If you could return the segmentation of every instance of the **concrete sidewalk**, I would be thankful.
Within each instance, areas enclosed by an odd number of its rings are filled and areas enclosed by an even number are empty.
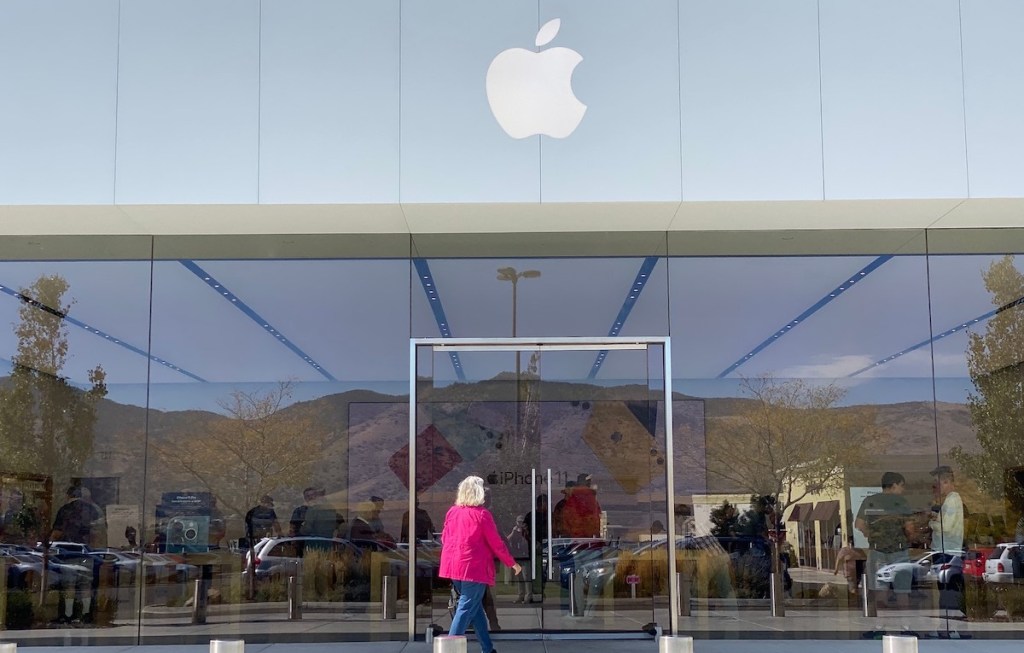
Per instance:
[[[881,653],[882,641],[790,640],[761,641],[749,640],[696,640],[694,646],[695,653]],[[657,653],[658,648],[654,640],[509,640],[495,639],[495,648],[502,653],[577,653],[582,650],[591,653]],[[246,644],[244,653],[431,653],[432,648],[424,642],[407,643],[399,642],[308,644]],[[1016,653],[1024,649],[1024,641],[1018,640],[920,640],[919,653]],[[67,653],[72,650],[85,653],[209,653],[209,645],[154,645],[150,646],[72,647],[18,647],[31,653]],[[475,641],[469,641],[468,653],[479,653],[479,648]]]

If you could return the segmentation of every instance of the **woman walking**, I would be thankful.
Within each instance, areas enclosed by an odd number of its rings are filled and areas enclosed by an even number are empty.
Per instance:
[[[485,497],[484,483],[480,477],[469,476],[459,484],[456,501],[446,515],[442,533],[442,547],[439,575],[452,580],[455,588],[460,596],[449,634],[464,635],[469,623],[473,625],[481,646],[482,653],[494,653],[482,604],[484,593],[488,586],[494,586],[496,557],[519,574],[522,568],[511,556],[489,510],[484,507]]]

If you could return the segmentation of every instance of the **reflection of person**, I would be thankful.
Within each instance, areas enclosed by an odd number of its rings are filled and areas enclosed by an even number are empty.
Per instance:
[[[905,478],[897,472],[885,472],[881,479],[882,492],[870,495],[863,500],[855,521],[855,527],[865,535],[869,543],[866,571],[869,589],[876,590],[875,600],[879,599],[878,590],[886,589],[878,586],[876,572],[885,565],[901,562],[909,562],[909,540],[907,534],[908,527],[912,527],[912,512],[903,495],[905,487]],[[893,577],[892,588],[896,593],[898,602],[904,607],[908,606],[913,574],[909,569],[900,569]]]
[[[963,551],[964,535],[964,522],[963,505],[960,495],[955,491],[954,475],[952,470],[949,466],[943,465],[934,469],[931,473],[935,478],[935,487],[938,505],[933,506],[932,514],[929,524],[932,530],[931,547],[933,551],[945,551],[959,553]]]
[[[539,494],[536,499],[536,532],[532,534],[537,547],[539,551],[548,538],[548,523],[547,518],[548,498],[546,494]],[[529,540],[532,526],[534,512],[526,514],[524,518],[527,539]]]
[[[67,502],[57,511],[49,541],[66,541],[89,545],[92,540],[94,530],[101,524],[105,533],[105,520],[101,508],[84,498],[84,489],[80,486],[71,486],[66,493]],[[62,573],[61,582],[62,593],[64,597],[64,611],[58,618],[62,621],[70,621],[73,615],[75,599],[81,601],[81,613],[83,622],[91,620],[91,592],[94,576],[94,570],[90,570],[87,574],[83,572]]]
[[[414,517],[415,523],[414,530],[416,539],[420,541],[432,540],[434,537],[434,527],[431,519],[427,511],[421,507],[418,498],[415,503],[416,508]],[[400,535],[400,542],[409,542],[409,512],[405,511],[403,514]]]
[[[596,489],[591,485],[592,477],[588,474],[580,474],[575,486],[567,497],[562,515],[562,522],[567,535],[574,538],[591,538],[600,536],[600,519],[601,509],[596,497]]]
[[[568,499],[574,490],[576,485],[576,481],[567,481],[563,490],[562,489],[563,498],[556,502],[552,509],[552,518],[551,522],[552,530],[552,537],[557,538],[569,536],[564,525],[564,510]]]
[[[94,503],[83,498],[86,490],[79,485],[68,488],[66,495],[67,502],[58,510],[50,537],[50,541],[68,541],[89,545],[93,538],[93,532],[102,525],[105,530],[105,520],[101,509]]]
[[[24,503],[24,494],[15,487],[10,494],[6,510],[3,514],[2,530],[5,542],[11,543],[27,536],[29,530],[37,524],[34,511]]]
[[[294,537],[299,535],[306,516],[309,506],[316,502],[318,493],[317,489],[312,487],[307,487],[303,492],[303,504],[295,508],[292,513],[289,523],[289,535]]]
[[[460,483],[455,503],[446,515],[442,533],[442,546],[439,575],[452,580],[454,587],[460,596],[450,630],[450,635],[464,635],[469,624],[473,625],[483,653],[492,653],[493,649],[483,608],[484,591],[495,581],[495,556],[519,575],[522,568],[512,557],[499,532],[490,511],[483,507],[485,496],[483,480],[479,477],[469,476]]]
[[[393,542],[393,538],[382,530],[382,523],[380,519],[380,504],[372,499],[360,503],[357,509],[356,516],[352,519],[348,531],[348,540],[368,540]]]
[[[527,541],[531,541],[531,529],[533,525],[534,514],[536,517],[536,530],[532,534],[532,541],[536,543],[537,554],[535,558],[531,576],[533,585],[532,593],[538,595],[543,594],[543,588],[546,578],[542,568],[543,548],[548,538],[548,496],[544,494],[539,494],[536,499],[535,511],[526,514],[524,519]],[[529,596],[529,602],[533,602],[533,596]]]
[[[248,511],[244,518],[247,538],[253,543],[265,537],[278,536],[282,533],[274,507],[273,497],[264,494],[260,499],[259,504]]]
[[[665,538],[667,534],[665,528],[663,524],[660,520],[653,520],[650,531],[650,536],[652,540]]]
[[[340,526],[344,520],[333,507],[326,502],[326,493],[323,488],[315,489],[313,501],[306,510],[303,523],[299,530],[301,535],[328,538],[335,537]]]
[[[497,631],[501,630],[495,604],[492,586],[485,587],[482,603],[483,610],[487,619],[488,626],[490,631]],[[484,502],[483,507],[490,511],[491,508],[491,488],[485,485],[484,492]],[[495,559],[495,564],[497,563],[497,559]]]
[[[138,547],[137,534],[137,529],[131,525],[127,525],[125,529],[124,535],[130,549],[135,549]]]
[[[857,565],[857,562],[865,559],[865,555],[861,550],[854,547],[853,538],[849,538],[849,542],[838,551],[833,575],[837,575],[841,569],[847,582],[848,590],[850,594],[856,594],[859,581]]]
[[[384,508],[384,499],[378,496],[371,496],[370,501],[374,506],[373,513],[369,523],[374,532],[378,534],[384,533],[384,528],[382,518],[381,516]]]
[[[783,589],[787,597],[791,595],[793,584],[793,580],[789,570],[795,566],[796,558],[796,554],[795,547],[785,539],[785,531],[781,535],[782,539],[778,546],[779,550],[779,559],[783,580]]]
[[[525,515],[516,516],[516,524],[507,536],[510,551],[514,559],[523,567],[522,571],[515,576],[514,581],[517,587],[517,597],[514,603],[527,603],[527,591],[530,580],[529,573],[530,545],[528,537],[528,530],[525,523]]]

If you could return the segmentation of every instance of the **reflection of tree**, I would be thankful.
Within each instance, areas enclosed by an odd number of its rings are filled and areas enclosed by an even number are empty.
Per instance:
[[[1008,497],[1019,506],[1024,505],[1024,489],[1014,484],[1004,487],[1005,470],[1024,465],[1024,448],[1021,443],[1024,430],[1024,318],[1021,302],[1024,297],[1024,276],[1015,268],[1013,256],[1006,256],[992,264],[983,275],[984,283],[998,312],[986,324],[984,333],[970,332],[967,353],[968,371],[976,391],[968,394],[968,402],[980,452],[967,452],[960,446],[953,447],[950,454],[966,474],[977,482],[981,488],[994,497],[1001,497],[1006,490],[1016,495]]]
[[[800,380],[777,380],[772,375],[743,380],[742,389],[753,401],[739,403],[737,414],[724,417],[709,424],[707,451],[709,474],[720,477],[735,487],[769,499],[767,503],[775,506],[777,520],[790,507],[808,495],[840,491],[843,486],[845,469],[863,461],[881,435],[875,424],[875,411],[869,407],[835,408],[846,392],[835,385],[809,385]]]
[[[751,495],[750,500],[750,507],[741,513],[737,507],[726,500],[719,506],[710,511],[711,534],[718,537],[750,537],[763,536],[769,529],[768,521],[774,512],[773,497],[762,495]]]
[[[88,372],[89,387],[85,390],[74,387],[61,374],[69,355],[66,316],[73,302],[63,303],[70,284],[59,275],[41,277],[19,292],[23,303],[19,310],[19,320],[14,329],[18,342],[10,377],[0,390],[0,448],[4,453],[4,466],[15,471],[50,476],[61,488],[78,472],[92,452],[97,402],[106,395],[105,373],[99,365]]]
[[[219,505],[228,511],[243,514],[256,503],[259,497],[285,487],[299,487],[309,482],[313,465],[321,460],[328,433],[317,427],[314,418],[299,406],[284,410],[292,395],[292,384],[283,381],[275,388],[264,393],[233,392],[228,399],[218,402],[230,418],[212,422],[206,431],[175,437],[173,442],[153,444],[160,458],[173,469],[184,471],[217,497]]]
[[[731,537],[736,535],[738,531],[740,518],[740,513],[736,506],[732,504],[727,500],[723,500],[722,504],[714,508],[710,512],[711,527],[710,534],[719,537]]]

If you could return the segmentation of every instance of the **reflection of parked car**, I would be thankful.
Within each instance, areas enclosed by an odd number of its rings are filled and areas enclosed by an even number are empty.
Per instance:
[[[763,538],[699,536],[678,538],[675,543],[678,563],[689,562],[692,575],[691,590],[698,596],[760,598],[767,597],[770,566],[770,544]],[[642,544],[625,554],[618,550],[601,559],[589,562],[581,566],[585,589],[590,594],[601,593],[615,581],[621,557],[626,555],[639,565],[639,573],[650,573],[652,565],[663,565],[667,572],[667,559],[664,552],[667,546],[667,539]]]
[[[564,550],[554,556],[559,568],[559,578],[561,586],[568,589],[570,576],[587,563],[605,557],[618,549],[603,540],[588,540],[579,542]]]
[[[408,550],[400,548],[395,544],[388,542],[376,540],[353,539],[347,541],[365,552],[372,552],[381,553],[394,561],[391,574],[403,575],[407,573]],[[439,570],[439,561],[431,556],[426,556],[417,551],[418,554],[416,564],[417,575],[425,577],[436,577]]]
[[[592,543],[603,543],[598,546],[604,547],[603,540],[596,538],[555,538],[551,540],[545,540],[542,546],[538,547],[538,553],[541,557],[542,568],[544,576],[547,576],[549,566],[548,551],[550,546],[552,556],[557,564],[566,559],[570,551],[580,546]]]
[[[889,564],[881,567],[876,573],[877,582],[892,589],[896,575],[903,573],[911,574],[913,587],[925,587],[938,586],[941,590],[946,588],[958,590],[962,588],[964,582],[963,561],[964,551],[951,551],[949,552],[931,552],[915,561]]]
[[[146,582],[151,583],[176,583],[185,582],[199,578],[199,568],[195,565],[182,562],[168,554],[144,553],[140,559],[145,570]]]
[[[91,582],[97,561],[89,555],[53,553],[46,556],[47,586],[53,588],[63,585],[73,585]],[[30,564],[41,573],[44,559],[43,553],[36,551],[14,554],[22,563]]]
[[[609,584],[614,582],[616,572],[623,549],[610,550],[599,559],[592,559],[580,564],[578,574],[583,580],[585,591],[589,594],[601,594]],[[650,542],[639,545],[627,552],[635,558],[640,556],[644,553],[658,548],[664,549],[666,545],[666,541]]]
[[[362,550],[346,540],[308,536],[297,536],[287,537],[266,538],[255,544],[252,551],[246,554],[246,563],[243,575],[248,573],[250,566],[254,567],[256,578],[261,579],[276,576],[287,576],[297,574],[302,560],[308,552],[316,551],[345,558],[352,561],[353,566],[362,559]],[[255,554],[255,561],[250,560],[251,554]]]
[[[42,580],[42,558],[23,553],[9,553],[2,556],[3,563],[7,568],[7,583],[8,589],[20,589],[32,591],[37,591],[40,587]],[[49,565],[48,584],[51,589],[60,586],[65,569],[51,561]]]
[[[996,546],[992,553],[986,561],[985,570],[983,577],[985,581],[995,583],[1010,583],[1021,581],[1024,576],[1024,545],[1013,543],[1004,543]]]
[[[75,542],[61,541],[54,541],[49,543],[51,552],[72,553],[85,554],[91,551],[87,545]],[[42,543],[38,543],[37,548],[41,550],[42,546]]]
[[[963,560],[963,571],[964,575],[973,577],[982,578],[984,574],[987,559],[992,555],[994,550],[993,546],[966,551]]]
[[[92,551],[92,555],[96,557],[104,564],[111,565],[119,577],[123,579],[121,582],[134,583],[136,576],[141,556],[137,553],[122,551],[114,549]]]

